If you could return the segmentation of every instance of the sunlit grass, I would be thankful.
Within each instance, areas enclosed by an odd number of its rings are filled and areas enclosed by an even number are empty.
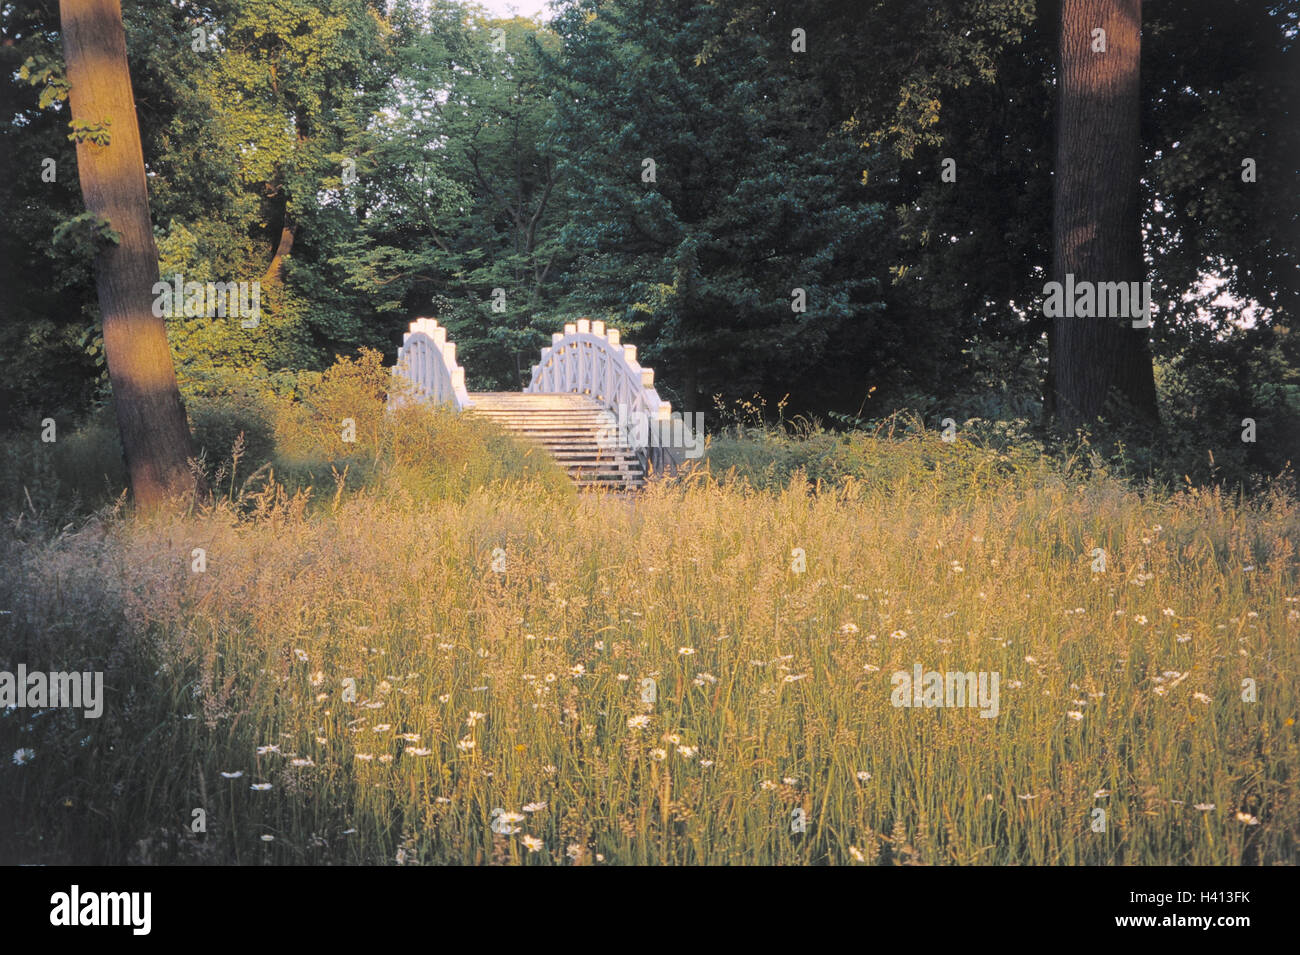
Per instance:
[[[3,545],[3,667],[106,669],[110,695],[103,718],[15,710],[0,718],[2,851],[8,861],[543,863],[1294,863],[1299,825],[1296,674],[1300,671],[1296,506],[1279,496],[1246,505],[1206,492],[1142,497],[1109,478],[1066,479],[1043,467],[974,483],[966,494],[917,470],[889,487],[851,480],[839,488],[754,490],[702,476],[634,498],[570,495],[526,483],[496,484],[455,500],[412,501],[372,491],[344,494],[323,510],[271,504],[254,518],[230,508],[148,525],[106,515],[51,540],[25,542],[11,526]],[[998,671],[1001,712],[892,707],[890,674],[918,663],[931,670]],[[793,809],[806,811],[807,833],[791,833]],[[206,572],[192,572],[193,548],[206,551]],[[1245,679],[1255,680],[1258,702],[1242,702]],[[1105,573],[1092,571],[1096,547],[1108,553]],[[642,703],[644,680],[655,680],[656,702]],[[35,752],[21,767],[8,757],[22,746]],[[806,572],[792,571],[792,549],[803,549]],[[197,808],[206,811],[206,833],[191,831]]]

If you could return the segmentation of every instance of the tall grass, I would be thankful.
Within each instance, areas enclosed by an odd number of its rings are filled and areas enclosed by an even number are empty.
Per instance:
[[[279,485],[187,517],[147,522],[105,511],[54,534],[8,524],[0,542],[0,668],[104,670],[110,694],[103,718],[14,710],[0,717],[0,858],[22,862],[459,863],[795,863],[1294,864],[1300,828],[1297,674],[1300,670],[1297,506],[1280,492],[1244,502],[1213,491],[1139,494],[1106,474],[1077,475],[922,435],[854,436],[841,452],[868,463],[831,481],[747,481],[722,463],[636,497],[577,496],[544,481],[490,481],[453,496],[403,494],[380,482],[342,490],[317,509]],[[891,706],[891,674],[921,663],[927,670],[998,671],[1000,712]],[[321,412],[321,442],[332,438],[336,407]],[[806,833],[791,832],[793,810],[805,811]],[[1106,571],[1093,572],[1094,547],[1106,550]],[[1243,680],[1255,680],[1257,702],[1243,702]],[[206,551],[206,571],[193,572],[194,548]],[[655,680],[655,702],[642,702],[644,680]],[[34,754],[21,766],[9,758],[20,747]]]

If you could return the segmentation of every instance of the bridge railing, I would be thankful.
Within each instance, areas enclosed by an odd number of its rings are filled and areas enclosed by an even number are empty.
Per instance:
[[[455,410],[460,411],[472,405],[465,384],[465,372],[456,359],[456,345],[447,339],[447,330],[432,318],[419,318],[410,323],[410,330],[403,336],[403,343],[399,350],[394,374],[411,382],[414,387],[413,400],[453,405]]]
[[[603,406],[614,415],[618,431],[625,442],[635,448],[647,468],[661,472],[674,471],[684,457],[670,436],[681,434],[686,422],[673,420],[671,404],[660,398],[654,386],[654,370],[638,364],[635,345],[622,344],[619,330],[606,327],[604,321],[584,319],[564,325],[564,332],[553,334],[551,346],[542,349],[540,362],[533,366],[531,380],[524,393],[570,393],[586,395]]]

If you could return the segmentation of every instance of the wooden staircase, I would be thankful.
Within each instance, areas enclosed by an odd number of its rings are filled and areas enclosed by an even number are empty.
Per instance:
[[[562,393],[483,392],[470,394],[468,412],[490,420],[526,440],[545,448],[579,488],[601,488],[619,490],[636,490],[645,487],[646,473],[635,450],[620,442],[613,414],[585,395]]]

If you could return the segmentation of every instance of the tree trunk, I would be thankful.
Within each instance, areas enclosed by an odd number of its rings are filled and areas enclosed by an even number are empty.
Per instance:
[[[1062,0],[1059,39],[1060,69],[1054,192],[1054,250],[1051,280],[1064,283],[1067,272],[1078,282],[1140,282],[1145,278],[1140,229],[1140,104],[1141,0]],[[1060,424],[1068,429],[1090,426],[1104,413],[1130,422],[1158,424],[1155,387],[1146,330],[1132,328],[1132,317],[1054,317],[1049,340],[1053,409]],[[1094,51],[1096,29],[1105,30],[1105,52]]]
[[[187,464],[191,453],[190,435],[162,317],[153,315],[154,285],[159,280],[158,259],[149,212],[145,169],[129,71],[120,0],[59,0],[62,35],[73,123],[107,124],[108,145],[100,146],[83,137],[76,145],[79,179],[87,211],[107,219],[121,240],[98,254],[95,263],[96,285],[103,326],[104,347],[131,490],[138,506],[152,509],[174,495],[193,493],[196,482]]]
[[[280,237],[271,261],[261,280],[263,284],[268,285],[280,283],[283,277],[284,261],[291,253],[294,241],[294,231],[292,225],[286,224],[281,229]]]

